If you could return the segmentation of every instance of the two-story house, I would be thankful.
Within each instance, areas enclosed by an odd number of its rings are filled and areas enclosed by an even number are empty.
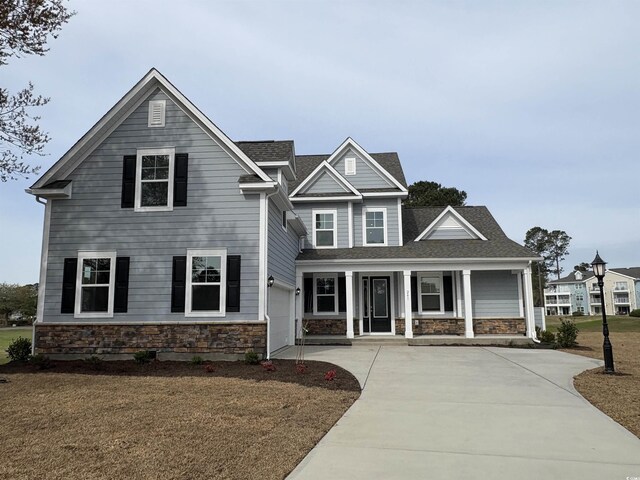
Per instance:
[[[403,208],[408,186],[397,153],[369,153],[350,138],[326,155],[296,155],[293,141],[234,142],[154,68],[28,190],[45,208],[39,299],[35,336],[35,351],[48,355],[128,354],[143,349],[174,356],[217,355],[239,356],[249,349],[268,354],[293,343],[303,327],[312,335],[334,335],[350,338],[366,335],[453,335],[468,338],[487,335],[535,336],[530,263],[537,258],[528,250],[508,238],[485,207],[453,207]]]
[[[564,277],[555,281],[550,282],[545,292],[545,306],[547,315],[568,315],[578,312],[588,315],[600,315],[602,311],[600,290],[595,276],[592,271],[583,272],[575,271]],[[616,268],[608,269],[603,280],[603,287],[606,311],[610,314],[625,315],[640,307],[640,267],[632,268]]]

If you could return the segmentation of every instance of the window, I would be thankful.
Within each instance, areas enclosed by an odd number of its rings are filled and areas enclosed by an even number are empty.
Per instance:
[[[151,211],[155,210],[168,211],[173,209],[174,163],[175,151],[172,147],[165,149],[141,150],[137,152],[136,172],[135,211]]]
[[[364,229],[363,235],[364,239],[364,245],[368,246],[372,245],[383,246],[387,245],[386,223],[386,209],[382,208],[378,208],[374,209],[370,208],[368,209],[364,209],[364,217],[363,221]]]
[[[188,250],[187,255],[186,309],[186,316],[225,316],[226,289],[226,271],[227,257],[226,250]]]
[[[421,313],[443,313],[444,308],[442,281],[442,275],[434,274],[424,274],[419,276],[419,307]]]
[[[579,306],[578,308],[577,306],[577,311],[582,312],[580,313],[584,313],[584,308],[583,306]]]
[[[148,123],[148,127],[165,127],[165,122],[166,100],[153,100],[149,102]]]
[[[346,158],[345,159],[345,175],[351,176],[356,174],[356,158],[352,157],[348,157]]]
[[[80,252],[78,256],[78,262],[76,282],[75,309],[75,316],[86,317],[113,317],[113,306],[115,279],[115,266],[116,252]]]
[[[337,210],[313,210],[313,232],[314,246],[317,248],[336,248],[337,244],[336,235],[337,237],[336,226]]]
[[[314,276],[314,294],[315,298],[314,307],[314,313],[323,313],[338,314],[337,276],[333,275],[332,276],[324,275],[322,276]]]
[[[584,299],[583,295],[581,294],[576,294],[576,301],[583,301]]]
[[[287,228],[287,212],[288,211],[284,210],[282,212],[282,227],[286,232]]]
[[[615,290],[620,291],[624,291],[628,290],[628,283],[626,282],[616,282],[615,285]]]

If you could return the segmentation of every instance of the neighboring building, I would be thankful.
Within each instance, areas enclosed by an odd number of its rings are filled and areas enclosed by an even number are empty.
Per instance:
[[[575,271],[565,277],[551,282],[545,292],[545,306],[547,315],[570,315],[574,312],[580,312],[586,315],[601,315],[601,301],[600,290],[593,272],[581,272]],[[604,278],[605,307],[608,314],[625,315],[640,306],[640,266],[631,268],[616,268],[608,269]]]
[[[304,323],[310,334],[352,337],[359,335],[457,335],[467,337],[500,334],[535,337],[530,265],[536,255],[508,238],[485,207],[437,207],[405,209],[401,202],[408,195],[404,172],[396,153],[368,153],[349,137],[331,155],[296,155],[293,141],[233,142],[156,70],[152,70],[27,191],[46,201],[39,303],[35,339],[36,352],[47,354],[130,353],[147,348],[161,353],[242,355],[248,348],[268,354],[294,342]]]

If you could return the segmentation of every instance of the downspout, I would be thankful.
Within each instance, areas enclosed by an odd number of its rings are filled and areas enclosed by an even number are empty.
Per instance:
[[[279,188],[276,184],[275,190],[271,193],[266,195],[264,200],[265,204],[265,229],[264,236],[265,240],[264,259],[264,270],[266,276],[268,273],[268,256],[269,238],[268,234],[269,230],[269,199],[279,192]],[[265,281],[266,289],[264,300],[265,301],[264,310],[264,314],[266,322],[266,359],[270,360],[270,318],[268,313],[269,299],[269,287]]]
[[[35,355],[36,325],[37,322],[42,319],[44,307],[44,291],[45,281],[42,280],[46,275],[45,265],[41,263],[40,266],[40,276],[38,286],[38,299],[36,317],[32,324],[31,356]],[[48,254],[48,250],[49,220],[47,217],[50,213],[50,207],[49,202],[43,201],[40,196],[36,195],[35,199],[37,203],[41,204],[45,206],[45,214],[41,256],[41,262],[43,261],[44,256]]]

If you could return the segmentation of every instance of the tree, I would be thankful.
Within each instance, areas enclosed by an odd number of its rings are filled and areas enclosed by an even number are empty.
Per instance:
[[[5,324],[11,314],[19,314],[25,319],[29,320],[36,315],[38,290],[38,284],[20,286],[16,284],[0,283],[0,312]]]
[[[590,264],[585,262],[581,262],[581,263],[575,266],[574,267],[574,271],[578,271],[583,272],[589,271],[592,268]]]
[[[408,187],[408,196],[405,202],[405,206],[411,207],[426,206],[443,206],[447,205],[456,206],[464,206],[467,197],[467,193],[452,187],[443,187],[440,183],[427,181],[418,181]]]
[[[549,273],[554,273],[559,279],[563,269],[560,264],[567,254],[571,238],[564,231],[556,230],[550,232],[543,228],[535,226],[527,231],[524,242],[525,246],[529,248],[544,259],[540,264],[540,270],[542,278],[547,282]]]
[[[37,123],[40,117],[30,114],[31,109],[45,105],[49,102],[49,98],[34,94],[33,86],[30,82],[27,87],[11,95],[7,89],[0,88],[0,181],[16,180],[19,176],[37,173],[40,167],[30,167],[24,160],[27,155],[43,155],[44,147],[50,139]],[[0,66],[7,65],[10,58],[20,58],[26,55],[43,55],[50,49],[46,46],[50,36],[56,39],[61,28],[75,13],[67,10],[62,0],[5,0],[0,3]]]

